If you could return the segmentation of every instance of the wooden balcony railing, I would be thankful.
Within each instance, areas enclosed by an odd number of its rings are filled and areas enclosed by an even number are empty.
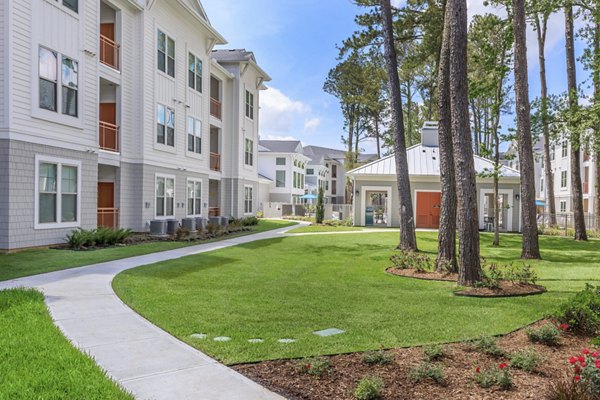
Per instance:
[[[120,45],[114,41],[105,36],[101,34],[100,37],[100,62],[108,66],[117,70],[120,70]]]
[[[583,193],[585,194],[589,194],[589,182],[583,182]]]
[[[119,152],[119,127],[113,124],[101,121],[99,123],[99,135],[100,149],[105,150],[116,152]]]
[[[215,217],[220,216],[220,208],[218,207],[209,207],[208,212],[208,216],[211,217]]]
[[[119,209],[115,208],[97,208],[97,226],[100,227],[114,228],[118,228],[119,224]]]
[[[221,171],[221,156],[220,154],[211,152],[210,155],[210,169],[214,171]]]
[[[222,105],[220,101],[211,97],[210,102],[210,115],[220,120],[222,119]]]

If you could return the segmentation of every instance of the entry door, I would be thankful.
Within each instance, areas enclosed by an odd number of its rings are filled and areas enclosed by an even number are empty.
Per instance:
[[[114,183],[110,182],[98,182],[98,226],[116,228],[116,212],[114,209],[115,202],[114,201]]]
[[[435,229],[439,228],[440,219],[441,197],[441,192],[417,192],[417,209],[416,228]]]

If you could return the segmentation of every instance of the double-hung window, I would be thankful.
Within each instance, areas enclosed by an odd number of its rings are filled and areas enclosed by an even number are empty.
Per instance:
[[[40,46],[38,59],[39,71],[39,108],[51,111],[59,112],[59,87],[60,89],[60,112],[65,115],[76,117],[78,116],[78,62],[70,58]],[[60,75],[59,72],[59,59],[60,61]]]
[[[245,164],[251,166],[253,165],[253,158],[254,152],[253,145],[253,141],[249,139],[245,139]]]
[[[78,0],[62,0],[62,4],[66,7],[70,9],[76,13],[78,13]]]
[[[246,117],[253,119],[254,117],[254,94],[247,90],[246,91]]]
[[[562,158],[566,158],[568,154],[568,143],[566,140],[562,142]]]
[[[276,187],[281,188],[286,186],[286,171],[282,170],[278,170],[277,172],[276,170]]]
[[[202,182],[198,180],[188,180],[187,187],[187,212],[188,216],[200,216],[202,213],[202,199],[201,201],[202,193]]]
[[[175,41],[170,37],[160,30],[157,30],[157,68],[161,71],[172,77],[175,77]]]
[[[245,186],[244,210],[245,214],[249,214],[253,212],[253,187],[251,186]]]
[[[192,117],[188,117],[187,131],[188,137],[188,151],[194,153],[201,154],[202,149],[201,145],[202,137],[202,126],[200,121]]]
[[[37,211],[35,228],[69,226],[76,226],[79,220],[79,198],[80,162],[47,158],[36,158],[37,199],[36,204]]]
[[[174,125],[175,119],[175,111],[172,109],[161,104],[157,104],[157,143],[163,144],[174,147],[174,137],[175,129]]]
[[[567,187],[567,171],[561,171],[561,188],[563,188],[563,189]]]
[[[281,166],[285,166],[286,164],[286,158],[284,157],[277,157],[276,160],[276,165]]]
[[[560,201],[560,211],[561,213],[565,213],[567,208],[567,202],[565,201]]]
[[[172,177],[156,175],[156,206],[155,215],[158,217],[174,216],[175,179]]]
[[[188,62],[188,86],[193,89],[202,94],[202,61],[197,57],[191,53],[189,53]]]

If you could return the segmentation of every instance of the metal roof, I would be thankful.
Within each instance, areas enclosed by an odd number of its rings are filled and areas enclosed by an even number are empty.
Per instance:
[[[419,144],[407,149],[407,157],[408,161],[409,175],[414,176],[440,176],[439,147],[430,147]],[[352,176],[367,175],[396,175],[396,168],[394,155],[393,154],[347,172],[347,174]],[[484,158],[474,155],[475,171],[479,174],[487,172],[492,172],[494,168],[494,163]],[[500,172],[501,176],[518,178],[520,176],[518,171],[502,165]]]
[[[281,153],[302,153],[302,149],[301,142],[297,140],[259,140],[259,151],[263,151]]]

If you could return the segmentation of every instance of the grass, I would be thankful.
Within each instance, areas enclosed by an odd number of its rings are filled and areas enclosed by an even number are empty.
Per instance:
[[[341,226],[319,225],[312,225],[306,226],[299,227],[289,231],[289,233],[318,233],[331,232],[354,231],[362,231],[365,229],[361,227],[347,226]]]
[[[510,332],[541,318],[559,302],[592,280],[599,281],[600,249],[596,242],[579,243],[561,238],[541,237],[544,260],[531,263],[549,292],[542,295],[516,298],[484,299],[459,297],[452,294],[454,283],[413,280],[384,273],[398,238],[398,233],[373,233],[352,235],[286,237],[256,242],[125,271],[115,278],[113,286],[120,297],[143,316],[180,339],[229,364],[270,359],[291,358],[456,341]],[[507,263],[520,257],[520,235],[503,235],[501,247],[492,248],[490,234],[482,234],[482,253],[490,262]],[[433,256],[437,245],[437,232],[418,232],[419,247]],[[333,327],[345,330],[344,334],[321,338],[311,332]],[[202,340],[189,339],[192,333],[206,333],[210,338]],[[211,338],[224,335],[233,338],[228,342],[214,342]],[[276,341],[281,338],[295,338],[297,343],[281,344]],[[251,344],[246,341],[251,338],[263,338],[265,343]]]
[[[114,247],[90,251],[45,249],[28,250],[9,254],[0,254],[0,281],[77,267],[152,253],[180,248],[201,243],[205,243],[210,241],[202,242],[163,242],[145,243],[122,247]],[[222,240],[294,225],[295,222],[272,220],[260,220],[257,226],[252,227],[252,231],[222,237],[214,240]]]
[[[73,347],[54,324],[45,306],[43,295],[35,290],[0,290],[0,323],[2,333],[0,339],[0,399],[51,399],[55,400],[86,399],[126,399],[133,400],[132,396],[128,395],[97,366],[92,359],[83,354]]]

